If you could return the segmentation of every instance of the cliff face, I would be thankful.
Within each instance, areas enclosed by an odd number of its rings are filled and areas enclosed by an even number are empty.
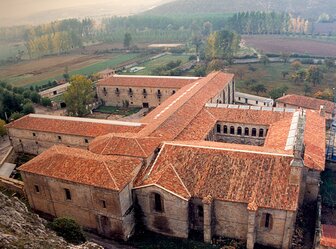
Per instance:
[[[25,248],[43,249],[47,248],[54,249],[62,249],[66,248],[71,249],[103,249],[103,248],[93,243],[88,242],[79,246],[75,246],[64,241],[63,238],[57,236],[56,233],[46,228],[47,222],[35,214],[30,212],[25,204],[21,202],[18,198],[14,197],[9,198],[0,191],[0,248],[9,248],[13,249],[20,248],[20,249]]]

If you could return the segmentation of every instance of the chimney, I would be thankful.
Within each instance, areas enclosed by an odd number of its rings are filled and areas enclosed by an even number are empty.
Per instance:
[[[326,109],[325,105],[321,105],[320,108],[319,112],[320,116],[325,117],[326,113]]]

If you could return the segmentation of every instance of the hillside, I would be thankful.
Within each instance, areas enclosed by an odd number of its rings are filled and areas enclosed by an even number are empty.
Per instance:
[[[45,227],[47,222],[29,211],[25,204],[21,202],[18,198],[14,197],[9,198],[0,191],[0,248],[9,248],[13,249],[28,248],[43,249],[47,248],[54,249],[103,249],[102,247],[90,242],[77,246],[68,243],[51,231]]]
[[[330,15],[335,15],[336,1],[332,0],[258,0],[254,1],[248,0],[220,0],[222,1],[214,0],[177,0],[172,2],[164,4],[146,12],[147,14],[158,15],[172,15],[193,14],[216,13],[231,13],[245,11],[275,11],[280,12],[285,11],[308,18],[317,18],[322,13],[326,13]]]

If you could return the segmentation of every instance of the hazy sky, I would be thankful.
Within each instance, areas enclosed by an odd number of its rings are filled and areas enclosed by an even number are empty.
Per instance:
[[[125,15],[130,14],[144,10],[164,2],[168,2],[172,0],[0,0],[0,25],[2,26],[11,24],[32,23],[52,19],[65,18],[73,16],[74,17],[108,15]]]

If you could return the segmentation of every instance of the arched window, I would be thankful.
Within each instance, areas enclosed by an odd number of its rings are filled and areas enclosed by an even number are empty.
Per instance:
[[[259,137],[264,137],[264,129],[260,128],[262,129],[259,129]]]
[[[228,133],[228,128],[225,124],[224,126],[223,133],[226,134]]]
[[[221,133],[221,125],[219,124],[217,124],[217,133]]]
[[[246,127],[245,130],[244,134],[245,136],[249,136],[249,128]]]
[[[154,193],[154,210],[157,212],[163,212],[164,208],[164,205],[163,200],[160,194],[156,193]]]
[[[230,129],[230,134],[234,135],[235,134],[235,130],[234,126],[231,126]]]
[[[253,128],[252,130],[252,134],[251,135],[255,137],[257,132],[256,128]]]
[[[237,129],[237,135],[242,135],[242,129],[243,128],[239,127]]]

